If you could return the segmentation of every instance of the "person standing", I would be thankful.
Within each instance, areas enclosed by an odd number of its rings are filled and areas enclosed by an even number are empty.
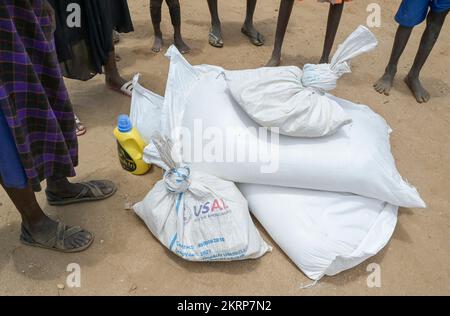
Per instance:
[[[345,1],[351,1],[349,0],[317,0],[320,2],[327,2],[330,4],[326,32],[323,50],[319,63],[329,63],[330,55],[341,19]],[[274,48],[270,59],[266,66],[273,67],[279,66],[281,62],[281,54],[283,42],[294,4],[295,0],[281,0],[280,5]]]
[[[420,73],[435,45],[437,41],[450,9],[450,0],[403,0],[395,17],[396,22],[399,24],[396,34],[390,58],[383,75],[374,85],[375,90],[381,94],[389,95],[391,89],[393,85],[397,70],[398,63],[412,33],[413,28],[426,20],[426,27],[422,36],[421,42],[413,64],[408,74],[404,80],[418,103],[427,103],[430,99],[430,94],[423,86],[420,80]]]
[[[181,9],[179,0],[167,0],[165,1],[169,9],[172,24],[174,29],[174,43],[178,50],[183,54],[189,53],[191,50],[189,46],[184,42],[181,32]],[[163,35],[160,27],[162,18],[162,6],[163,0],[150,0],[150,11],[152,23],[154,31],[154,37],[155,37],[153,46],[152,51],[156,53],[160,52],[163,44]]]
[[[246,17],[243,25],[241,31],[244,35],[248,37],[252,44],[256,46],[262,46],[265,42],[265,37],[255,29],[253,20],[257,2],[257,0],[247,0]],[[209,44],[214,47],[221,48],[224,46],[222,35],[221,21],[220,20],[218,10],[218,0],[207,0],[210,13],[211,17],[211,27],[209,35]]]
[[[87,249],[94,240],[93,234],[79,227],[72,227],[49,218],[43,211],[36,199],[35,192],[41,191],[41,182],[47,180],[46,195],[49,204],[58,206],[87,201],[101,200],[112,196],[116,191],[116,186],[110,181],[93,181],[82,183],[71,183],[67,178],[75,176],[75,167],[78,163],[78,147],[73,109],[60,71],[53,41],[52,8],[46,0],[0,0],[0,161],[0,183],[20,213],[22,218],[20,241],[27,245],[65,252],[77,252]]]
[[[126,0],[48,0],[54,9],[56,28],[54,35],[57,54],[64,77],[77,80],[87,81],[99,74],[105,74],[105,81],[107,86],[115,91],[131,97],[133,85],[131,80],[126,80],[121,76],[117,66],[117,57],[115,52],[114,41],[118,41],[118,33],[128,33],[134,31],[128,5]],[[80,136],[86,133],[86,129],[78,117],[76,117],[77,135]],[[79,19],[78,23],[73,23],[73,19]]]

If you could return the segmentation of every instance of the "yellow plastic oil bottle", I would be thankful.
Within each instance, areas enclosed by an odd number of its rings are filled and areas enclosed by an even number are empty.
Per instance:
[[[118,143],[118,152],[121,165],[127,171],[135,175],[142,175],[148,172],[151,166],[143,160],[143,152],[146,145],[136,128],[133,128],[131,121],[128,115],[120,115],[118,119],[118,126],[115,128],[114,133]]]

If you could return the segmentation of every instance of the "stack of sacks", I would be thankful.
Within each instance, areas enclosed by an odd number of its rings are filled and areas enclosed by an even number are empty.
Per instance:
[[[171,62],[165,98],[152,97],[153,106],[161,110],[161,122],[150,123],[141,128],[159,130],[182,143],[185,161],[189,162],[192,168],[238,183],[243,194],[248,200],[251,210],[275,241],[309,278],[317,280],[326,275],[334,275],[357,265],[380,251],[390,240],[396,225],[398,207],[426,207],[416,189],[403,180],[396,168],[389,141],[391,130],[383,118],[372,111],[369,107],[352,103],[326,94],[327,86],[302,87],[306,89],[291,89],[284,94],[302,95],[303,102],[297,106],[308,109],[294,112],[298,119],[295,124],[281,117],[275,124],[280,134],[297,136],[307,133],[301,137],[281,136],[273,133],[268,136],[258,131],[268,117],[250,103],[239,104],[236,99],[251,101],[245,93],[239,95],[239,91],[248,91],[245,87],[240,90],[232,78],[239,73],[226,71],[222,68],[208,65],[191,66],[175,48],[171,47],[167,54]],[[346,58],[332,73],[333,65],[328,65],[328,79],[334,72],[336,79],[349,69]],[[153,146],[149,145],[145,152],[145,159],[150,163],[161,163]],[[198,146],[198,132],[202,133],[203,156],[209,154],[213,159],[191,155]],[[321,110],[313,109],[314,103],[304,99],[309,97],[321,99]],[[236,149],[248,149],[248,156],[234,159]],[[274,101],[269,107],[272,111],[283,104],[276,104],[277,97],[259,98]],[[274,91],[272,83],[260,86],[260,91]],[[301,70],[290,67],[284,67],[296,76],[301,75]],[[326,122],[319,128],[315,128],[314,122]],[[360,35],[368,30],[359,28],[355,34]],[[343,45],[338,52],[347,51],[348,46]],[[242,86],[251,87],[249,83],[242,79]],[[303,129],[299,122],[307,122],[307,128]],[[222,138],[222,142],[213,142],[215,138]],[[142,98],[137,91],[133,98]],[[253,155],[256,151],[260,154],[256,159]],[[308,82],[313,81],[310,71]],[[327,135],[316,139],[312,137]],[[305,108],[305,102],[311,103]]]

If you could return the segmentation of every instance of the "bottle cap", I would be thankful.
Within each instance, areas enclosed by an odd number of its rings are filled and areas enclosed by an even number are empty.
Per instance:
[[[130,119],[128,115],[124,114],[118,116],[118,128],[119,132],[126,133],[131,131],[133,127]]]

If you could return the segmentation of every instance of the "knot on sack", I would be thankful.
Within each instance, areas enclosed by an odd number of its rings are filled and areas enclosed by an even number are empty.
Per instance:
[[[189,188],[191,183],[190,176],[190,169],[187,167],[182,167],[171,169],[165,172],[164,176],[164,180],[167,190],[172,193],[182,193],[186,192]]]
[[[303,87],[310,88],[322,94],[326,91],[330,91],[336,88],[337,82],[341,75],[337,72],[333,70],[330,64],[306,64],[303,69],[303,74],[301,80]]]

